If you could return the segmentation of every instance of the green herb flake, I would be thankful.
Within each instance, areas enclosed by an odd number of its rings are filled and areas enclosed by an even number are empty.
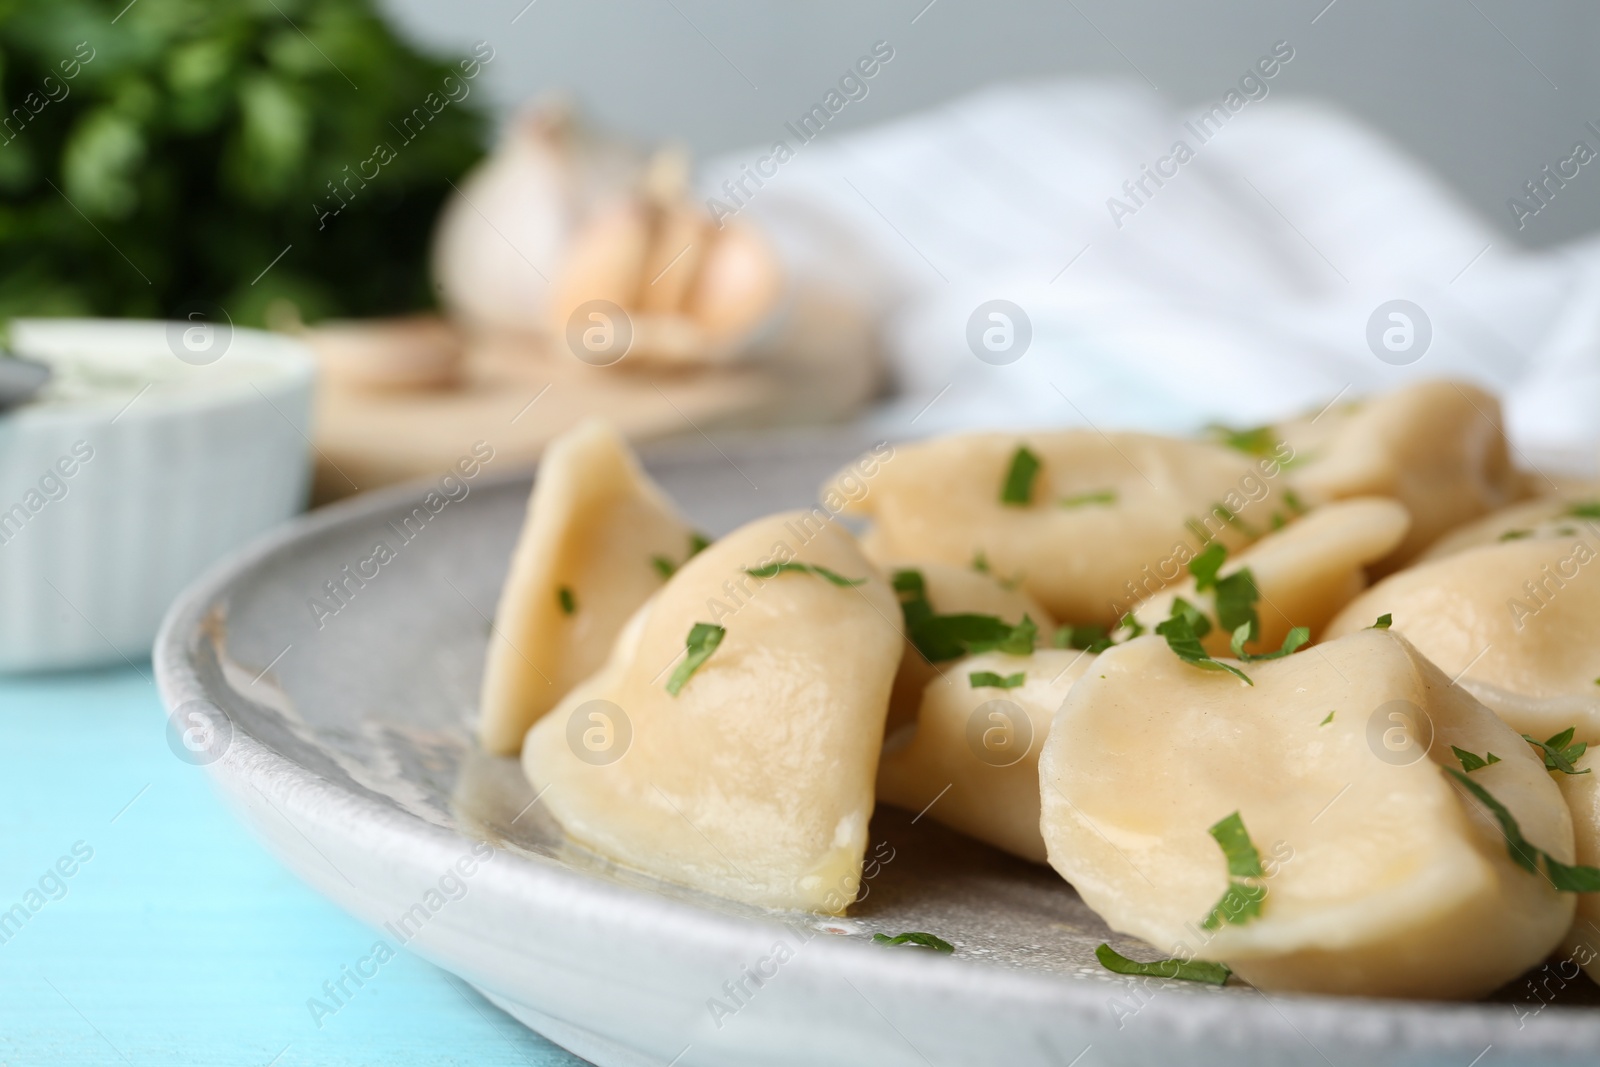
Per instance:
[[[995,672],[987,671],[978,671],[969,674],[969,680],[972,688],[988,687],[992,688],[1009,689],[1020,687],[1025,683],[1025,672],[1018,672],[1003,676]]]
[[[1392,614],[1386,613],[1379,616],[1374,624],[1369,628],[1377,630],[1388,630],[1392,625]]]
[[[1064,508],[1075,508],[1092,505],[1114,505],[1118,499],[1117,491],[1110,489],[1105,489],[1077,494],[1063,498],[1057,503]]]
[[[1558,891],[1579,893],[1600,892],[1600,868],[1563,864],[1527,841],[1510,811],[1478,783],[1462,772],[1444,767],[1445,772],[1477,799],[1489,810],[1501,827],[1510,857],[1518,866],[1530,873],[1538,873],[1538,860],[1543,859],[1547,876]]]
[[[651,563],[655,570],[663,580],[669,579],[675,572],[676,566],[671,560],[664,556],[657,555],[652,557]]]
[[[1034,482],[1041,465],[1039,458],[1025,446],[1019,446],[1013,455],[1002,488],[1000,499],[1002,504],[1014,506],[1025,506],[1031,503]]]
[[[1236,877],[1264,877],[1258,849],[1254,846],[1244,825],[1240,813],[1236,811],[1210,827],[1208,831],[1217,842],[1227,859],[1229,874]]]
[[[1235,628],[1231,641],[1231,647],[1235,657],[1245,662],[1252,662],[1282,658],[1292,654],[1309,641],[1309,629],[1305,627],[1293,627],[1285,637],[1281,647],[1277,651],[1261,654],[1254,654],[1243,651],[1243,644],[1253,637],[1251,623],[1246,622]]]
[[[1118,623],[1118,629],[1129,629],[1129,635],[1125,640],[1131,640],[1148,632],[1146,627],[1136,619],[1132,612],[1127,612]]]
[[[1237,429],[1219,424],[1212,424],[1207,429],[1212,438],[1225,446],[1251,455],[1263,457],[1275,454],[1279,443],[1279,439],[1272,426],[1268,425],[1244,429]]]
[[[1208,961],[1168,959],[1145,963],[1135,961],[1123,956],[1103,943],[1095,950],[1096,957],[1104,968],[1118,974],[1201,982],[1220,986],[1226,983],[1232,972],[1227,965]]]
[[[1175,615],[1156,626],[1155,632],[1165,637],[1169,647],[1180,659],[1202,669],[1228,672],[1253,687],[1251,679],[1240,669],[1213,659],[1205,650],[1195,629],[1190,617],[1176,613],[1181,600],[1174,604]]]
[[[923,932],[905,932],[892,937],[882,933],[875,933],[871,939],[874,944],[894,946],[905,945],[929,949],[942,954],[952,954],[955,950],[953,945],[935,935]]]
[[[1320,726],[1325,726],[1333,722],[1336,712],[1337,711],[1330,711],[1326,717],[1321,721]]]
[[[1529,538],[1533,537],[1533,531],[1525,529],[1514,529],[1506,531],[1499,536],[1498,541],[1505,542]]]
[[[692,532],[689,538],[689,558],[691,558],[711,545],[712,539],[698,532]]]
[[[1196,580],[1196,592],[1203,592],[1216,585],[1218,573],[1228,554],[1227,547],[1219,542],[1214,542],[1188,562],[1188,569]]]
[[[1495,763],[1500,762],[1500,758],[1491,752],[1486,753],[1486,757],[1482,757],[1453,745],[1450,747],[1466,773],[1470,773]]]
[[[1569,517],[1591,519],[1600,518],[1600,501],[1575,502],[1564,514]]]
[[[1232,633],[1243,626],[1248,628],[1248,640],[1255,640],[1259,635],[1259,621],[1255,606],[1260,596],[1250,568],[1243,568],[1225,577],[1216,580],[1214,597],[1217,621],[1224,631]]]
[[[1291,488],[1285,490],[1283,494],[1284,499],[1289,508],[1297,515],[1303,515],[1308,509],[1296,492]]]
[[[985,553],[983,549],[978,549],[975,554],[970,566],[973,571],[984,574],[991,574],[991,569]]]
[[[1258,879],[1264,877],[1259,852],[1251,840],[1239,812],[1236,811],[1210,827],[1209,832],[1224,854],[1230,879],[1229,887],[1202,924],[1203,929],[1215,929],[1224,923],[1240,925],[1260,915],[1266,892],[1266,887],[1236,880],[1241,878]]]
[[[1058,627],[1053,636],[1052,645],[1058,649],[1072,649],[1097,653],[1111,647],[1114,643],[1104,626],[1092,624],[1075,626],[1065,625]]]
[[[724,627],[714,624],[697,622],[693,625],[686,638],[686,655],[684,661],[678,665],[666,684],[666,690],[675,698],[692,676],[706,661],[721,643],[727,633]]]
[[[1588,742],[1573,743],[1575,727],[1570,728],[1542,742],[1526,734],[1522,735],[1524,740],[1541,751],[1546,769],[1570,775],[1585,774],[1590,773],[1589,768],[1579,772],[1574,765],[1575,761],[1585,754]]]
[[[759,579],[772,579],[783,573],[795,573],[810,574],[822,578],[836,586],[849,587],[860,585],[867,581],[866,577],[853,579],[846,578],[824,566],[800,562],[771,563],[761,567],[745,569],[745,573]]]
[[[576,613],[577,607],[576,600],[572,590],[566,586],[560,586],[557,591],[557,600],[563,614],[570,616]]]

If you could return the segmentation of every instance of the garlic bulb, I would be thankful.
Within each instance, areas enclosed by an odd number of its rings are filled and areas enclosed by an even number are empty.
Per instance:
[[[535,337],[545,331],[552,280],[561,275],[574,230],[604,201],[618,199],[635,184],[641,165],[638,154],[621,141],[603,137],[581,127],[563,101],[532,106],[509,125],[492,155],[464,178],[442,212],[434,238],[433,271],[444,304],[463,326],[476,332],[504,332]]]

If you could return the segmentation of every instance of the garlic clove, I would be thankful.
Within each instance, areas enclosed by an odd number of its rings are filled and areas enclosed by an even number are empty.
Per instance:
[[[716,233],[705,253],[698,277],[686,305],[689,313],[701,326],[713,346],[730,346],[743,339],[772,312],[778,301],[784,282],[783,271],[774,250],[759,230],[740,222],[732,222]]]

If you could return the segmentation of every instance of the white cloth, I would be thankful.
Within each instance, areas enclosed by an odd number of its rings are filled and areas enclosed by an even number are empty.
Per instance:
[[[1592,466],[1600,435],[1600,254],[1584,243],[1541,254],[1521,251],[1459,202],[1442,183],[1374,132],[1323,106],[1276,95],[1243,106],[1203,143],[1189,125],[1204,108],[1171,109],[1149,92],[1120,84],[1060,81],[994,88],[876,128],[799,143],[787,130],[778,132],[796,153],[738,207],[769,230],[789,264],[847,285],[880,315],[900,392],[872,420],[886,430],[919,434],[958,427],[1078,425],[1188,432],[1214,421],[1248,426],[1424,377],[1453,376],[1477,382],[1501,395],[1522,461],[1578,471]],[[997,298],[1015,302],[1032,322],[1032,345],[1014,364],[992,365],[976,358],[967,341],[967,321],[979,304]],[[1410,366],[1383,362],[1368,345],[1368,322],[1379,305],[1398,298],[1415,302],[1432,322],[1432,345]],[[1194,155],[1138,205],[1123,189],[1181,141]],[[769,149],[765,146],[710,162],[704,190],[733,207],[721,184]],[[1136,208],[1116,223],[1108,199]]]

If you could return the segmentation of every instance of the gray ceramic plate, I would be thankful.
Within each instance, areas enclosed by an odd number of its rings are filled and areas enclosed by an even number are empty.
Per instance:
[[[412,485],[359,498],[299,520],[212,571],[171,609],[155,653],[175,753],[208,766],[222,795],[281,858],[309,883],[370,924],[393,949],[403,945],[463,977],[532,1028],[603,1067],[642,1065],[901,1065],[1306,1064],[1311,1065],[1595,1063],[1600,1036],[1593,986],[1548,973],[1474,1006],[1281,996],[1109,975],[1093,959],[1102,939],[1132,955],[1150,950],[1111,934],[1054,873],[1007,857],[887,807],[874,819],[867,893],[845,922],[759,912],[615,868],[565,842],[510,760],[481,755],[470,734],[488,627],[530,486],[529,472],[481,473],[463,498],[428,511],[430,485]],[[765,513],[810,502],[820,479],[867,444],[858,439],[812,435],[725,441],[652,453],[646,465],[698,524],[717,534]],[[870,944],[873,931],[932,930],[958,946],[955,957]],[[394,557],[361,585],[348,577],[382,540]],[[343,604],[330,598],[327,582],[344,583]]]

